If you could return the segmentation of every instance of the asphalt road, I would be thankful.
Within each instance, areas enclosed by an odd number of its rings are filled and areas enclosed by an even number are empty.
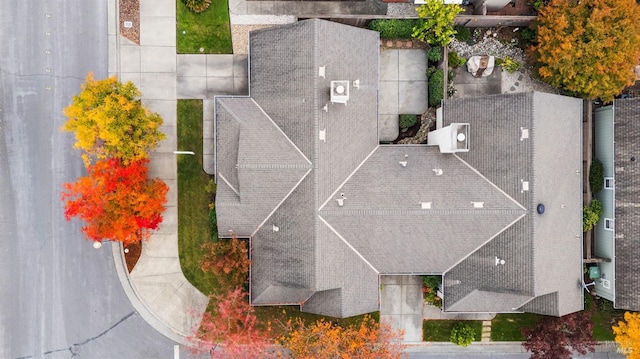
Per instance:
[[[99,79],[107,76],[107,0],[1,0],[0,5],[0,321],[0,358],[174,358],[174,343],[157,332],[139,317],[127,299],[117,278],[108,244],[96,251],[80,234],[80,222],[65,222],[60,194],[61,183],[74,181],[84,170],[78,152],[73,150],[73,135],[58,131],[65,119],[61,110],[69,104],[71,96],[78,92],[85,76],[92,70]]]

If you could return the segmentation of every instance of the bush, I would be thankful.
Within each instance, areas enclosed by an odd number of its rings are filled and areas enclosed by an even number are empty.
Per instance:
[[[424,300],[427,303],[433,305],[437,307],[442,307],[442,300],[437,295],[437,291],[441,285],[441,276],[423,276],[423,284],[422,288]]]
[[[524,28],[521,33],[521,35],[522,39],[529,42],[533,42],[536,40],[537,34],[535,30],[530,28]]]
[[[448,75],[448,84],[451,85],[455,79],[457,75],[457,72],[455,71],[449,70],[447,71]]]
[[[503,59],[496,58],[495,60],[495,64],[499,66],[501,66],[502,70],[505,70],[509,72],[509,73],[513,73],[521,68],[521,64],[513,59],[507,56]]]
[[[427,56],[428,60],[435,63],[439,62],[442,58],[442,48],[437,46],[435,46],[430,48],[427,52]]]
[[[593,199],[588,207],[583,207],[583,232],[586,232],[592,229],[597,223],[603,213],[603,208],[601,203],[598,199]]]
[[[465,347],[473,342],[475,337],[475,332],[473,328],[465,323],[460,322],[455,324],[451,332],[450,340],[453,343],[460,346]]]
[[[380,38],[411,38],[412,36],[414,26],[417,24],[417,20],[411,19],[377,19],[370,22],[369,29],[380,32]]]
[[[211,237],[216,241],[218,237],[217,220],[214,204],[210,204],[210,207],[208,215],[209,224]]]
[[[593,160],[589,172],[589,183],[592,193],[595,194],[599,192],[603,189],[604,183],[604,170],[602,162],[598,158],[593,158]]]
[[[467,60],[464,58],[459,56],[457,52],[453,51],[448,53],[448,66],[454,68],[460,67],[461,66],[465,64]]]
[[[416,115],[408,114],[401,114],[400,117],[399,124],[400,128],[404,129],[409,128],[413,126],[417,123],[417,119]]]
[[[444,75],[443,71],[439,69],[435,69],[429,77],[428,82],[428,103],[430,107],[436,107],[440,105],[442,100],[444,97]]]
[[[601,297],[597,300],[597,304],[599,311],[606,313],[615,313],[616,311],[612,302]]]
[[[200,13],[208,9],[211,3],[211,0],[182,0],[182,1],[188,9],[196,13]]]
[[[456,32],[455,37],[458,41],[465,42],[469,40],[471,36],[471,30],[468,28],[462,25],[457,25],[453,27]]]

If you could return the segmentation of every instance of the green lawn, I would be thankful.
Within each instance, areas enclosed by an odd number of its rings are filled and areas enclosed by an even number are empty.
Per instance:
[[[200,268],[199,262],[202,255],[201,244],[212,240],[208,224],[208,216],[210,197],[205,188],[210,178],[203,170],[202,159],[202,117],[203,109],[201,100],[178,100],[177,107],[177,120],[178,150],[194,151],[197,155],[178,155],[178,238],[180,263],[186,279],[202,292],[207,295],[215,292],[217,280],[213,273],[205,273]]]
[[[181,54],[196,53],[200,53],[199,48],[205,49],[202,53],[213,54],[228,54],[232,53],[232,44],[227,0],[212,0],[210,7],[202,13],[197,14],[187,9],[181,0],[176,0],[177,4],[177,29],[176,34],[177,48],[177,52]]]
[[[480,341],[482,333],[482,321],[467,321],[445,320],[423,320],[423,341],[450,342],[451,331],[454,325],[460,322],[470,325],[475,331],[475,341]]]
[[[594,325],[593,330],[593,338],[598,341],[613,340],[615,336],[612,329],[612,325],[617,325],[618,321],[623,320],[624,310],[619,310],[613,309],[613,303],[604,299],[599,299],[599,305],[596,305],[592,296],[590,295],[585,295],[585,310],[593,310],[592,321]]]
[[[521,328],[526,327],[533,327],[540,320],[545,317],[541,315],[528,313],[517,313],[513,314],[497,314],[495,318],[492,320],[491,337],[491,341],[523,341],[524,339],[521,333]]]
[[[524,341],[520,329],[524,327],[533,327],[546,316],[528,313],[521,314],[499,314],[492,320],[491,341]],[[613,309],[612,304],[604,299],[599,299],[601,305],[596,305],[591,295],[585,294],[585,310],[590,310],[593,312],[592,316],[593,328],[593,338],[597,341],[614,340],[614,335],[611,327],[623,318],[624,311]]]

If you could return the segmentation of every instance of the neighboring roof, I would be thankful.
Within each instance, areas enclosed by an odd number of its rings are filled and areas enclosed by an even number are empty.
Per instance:
[[[582,102],[578,99],[536,92],[473,98],[452,99],[444,101],[443,109],[444,125],[454,122],[469,123],[471,128],[470,141],[472,150],[456,155],[476,169],[526,209],[527,215],[450,270],[445,273],[445,310],[474,311],[481,310],[480,300],[466,301],[467,305],[457,304],[476,289],[496,293],[509,293],[533,297],[561,290],[562,305],[536,306],[538,314],[561,315],[581,309],[582,289],[579,285],[582,265],[582,213],[581,151]],[[545,205],[545,213],[539,216],[535,210],[540,202]],[[530,191],[523,191],[523,181],[530,182]],[[495,256],[505,261],[505,265],[495,265]],[[523,138],[523,130],[528,130],[530,138]],[[516,307],[524,305],[527,301],[524,297],[522,303]]]
[[[615,179],[616,183],[615,192],[615,303],[617,308],[633,310],[640,310],[640,257],[640,242],[637,237],[640,232],[640,211],[638,207],[640,203],[640,98],[614,100],[614,103]]]
[[[304,311],[344,317],[378,310],[379,274],[445,274],[445,309],[453,311],[511,311],[525,307],[542,314],[561,315],[581,309],[581,240],[574,237],[582,231],[582,206],[581,167],[581,101],[562,96],[530,93],[444,101],[444,123],[470,123],[470,149],[468,153],[442,154],[435,145],[379,145],[377,137],[378,33],[321,20],[309,20],[250,33],[250,98],[216,98],[216,137],[218,192],[216,199],[219,232],[225,237],[229,229],[243,236],[251,236],[251,301],[254,305],[301,304]],[[360,87],[351,89],[347,105],[329,103],[330,80],[359,80]],[[544,203],[548,210],[543,216],[535,213],[537,204]],[[521,127],[529,130],[530,137],[521,141]],[[505,265],[495,266],[495,256],[506,260]],[[529,191],[521,191],[523,180],[531,183]]]

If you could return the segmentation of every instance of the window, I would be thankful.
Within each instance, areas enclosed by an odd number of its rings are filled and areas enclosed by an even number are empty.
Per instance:
[[[607,189],[614,189],[615,185],[615,181],[613,177],[606,177],[604,180],[604,188]]]
[[[614,230],[615,228],[615,223],[614,219],[605,218],[604,221],[604,223],[605,229],[610,230]]]

